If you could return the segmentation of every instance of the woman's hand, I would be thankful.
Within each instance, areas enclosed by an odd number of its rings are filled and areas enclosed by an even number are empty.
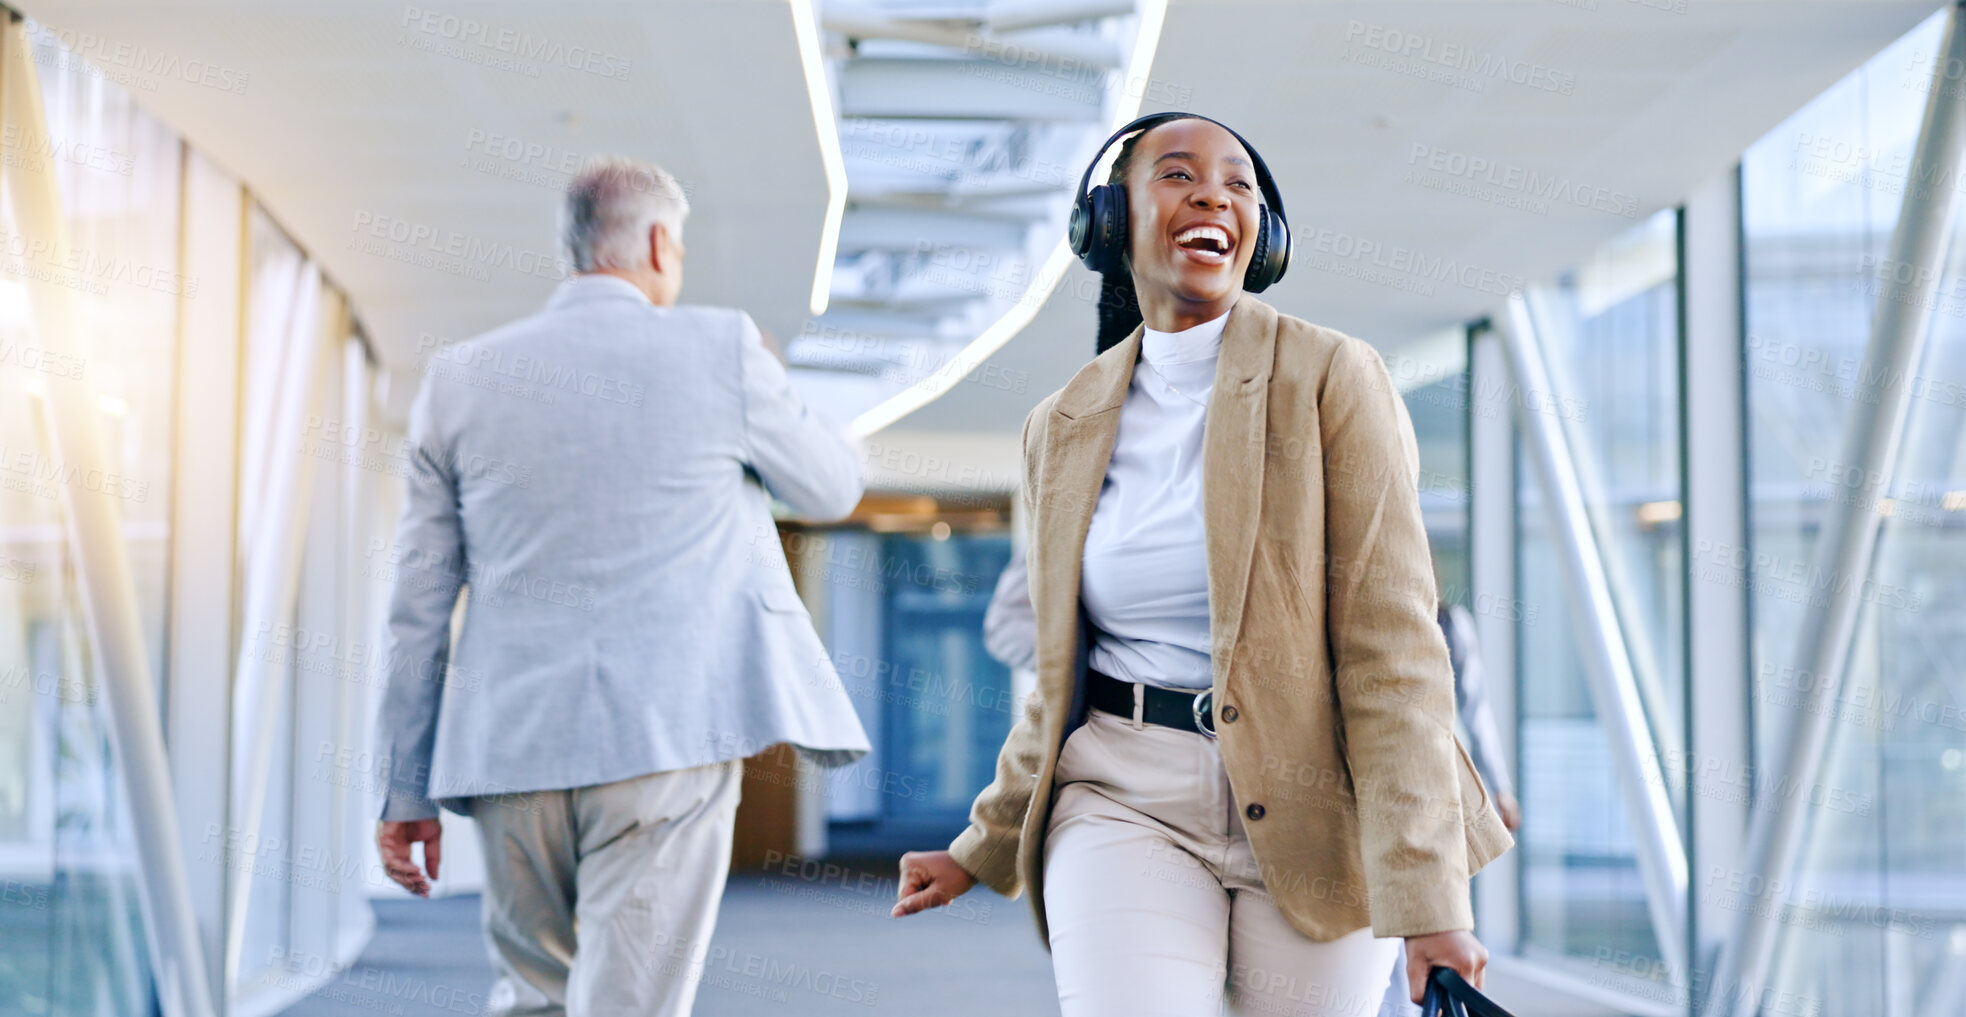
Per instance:
[[[1428,977],[1434,966],[1452,968],[1477,989],[1483,988],[1483,973],[1489,954],[1470,931],[1450,931],[1405,939],[1410,996],[1415,1005],[1422,1002]]]
[[[901,917],[948,904],[974,886],[975,878],[958,864],[949,852],[945,851],[907,852],[901,858],[897,903],[891,913],[891,917]]]

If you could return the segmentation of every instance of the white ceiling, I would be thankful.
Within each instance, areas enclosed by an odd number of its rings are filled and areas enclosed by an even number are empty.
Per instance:
[[[167,75],[146,75],[133,95],[205,153],[235,173],[350,296],[366,331],[392,368],[410,367],[422,335],[457,340],[537,309],[559,274],[556,209],[568,173],[589,155],[611,151],[659,162],[681,179],[694,207],[685,231],[687,300],[743,306],[782,340],[801,326],[811,289],[827,195],[812,113],[787,0],[578,0],[437,4],[351,0],[286,2],[27,0],[24,13],[55,28],[94,35],[99,55],[121,44],[142,48],[152,63],[203,61],[246,74],[243,91],[223,91]],[[424,255],[447,260],[442,267],[397,260]]]
[[[580,156],[611,150],[663,162],[691,187],[686,300],[743,306],[783,340],[803,327],[827,192],[787,0],[520,0],[435,7],[351,0],[133,2],[23,0],[29,16],[149,52],[222,65],[250,76],[242,94],[157,75],[136,97],[244,181],[351,296],[366,329],[391,366],[408,367],[422,334],[455,339],[535,309],[553,282],[521,269],[555,257],[556,190]],[[1393,267],[1378,283],[1354,277],[1374,258],[1340,254],[1363,240],[1388,259],[1416,259],[1495,280],[1547,278],[1728,166],[1748,144],[1940,6],[1932,0],[1457,0],[1170,0],[1142,110],[1186,108],[1228,121],[1262,150],[1284,190],[1298,245],[1289,277],[1263,296],[1284,310],[1394,349],[1495,309],[1497,295]],[[1017,433],[1028,407],[1067,380],[1092,352],[1094,279],[1077,268],[1034,322],[967,380],[896,426],[912,431]],[[1629,203],[1630,216],[1562,203],[1529,211],[1408,182],[1416,148],[1490,161],[1504,197],[1522,195],[1508,174],[1535,174]],[[402,263],[413,245],[380,240],[382,254],[351,248],[365,225],[395,220],[480,254],[482,273]],[[598,74],[536,58],[517,70],[490,65],[502,52],[416,20],[418,9],[471,17],[487,39],[604,59]],[[471,147],[496,135],[536,147],[537,157],[506,160]],[[1456,85],[1380,66],[1411,44],[1410,68],[1464,75]],[[625,80],[604,75],[627,60]]]
[[[1259,149],[1279,181],[1297,245],[1287,277],[1261,296],[1282,311],[1359,336],[1391,352],[1498,309],[1498,295],[1400,268],[1381,269],[1379,282],[1347,274],[1375,263],[1447,265],[1488,289],[1508,278],[1542,281],[1578,263],[1597,246],[1730,167],[1745,148],[1857,65],[1942,6],[1929,0],[1836,2],[1673,0],[1510,0],[1306,2],[1302,0],[1171,0],[1142,112],[1182,108],[1225,120]],[[1004,393],[975,381],[963,383],[897,426],[947,431],[987,428],[1016,434],[1030,405],[1063,384],[1093,352],[1095,281],[1080,271],[1025,331],[987,361],[999,374],[1028,379],[1027,393]],[[1604,204],[1630,207],[1631,217],[1550,201],[1547,210],[1526,210],[1406,182],[1416,148],[1490,160],[1498,197],[1518,198],[1529,173],[1604,192]],[[1416,40],[1446,63],[1413,62],[1436,71],[1500,62],[1539,87],[1466,71],[1482,90],[1417,78],[1365,62]],[[1352,254],[1359,241],[1377,245],[1377,255]]]

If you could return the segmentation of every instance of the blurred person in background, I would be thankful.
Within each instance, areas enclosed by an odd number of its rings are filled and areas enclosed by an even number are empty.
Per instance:
[[[1474,618],[1465,606],[1443,602],[1438,611],[1437,619],[1447,643],[1454,674],[1457,712],[1468,736],[1466,740],[1474,765],[1493,798],[1504,825],[1513,834],[1521,825],[1520,806],[1513,793],[1513,781],[1487,690],[1487,674],[1482,665]]]
[[[562,231],[575,271],[537,313],[469,340],[426,374],[410,417],[412,475],[391,561],[399,565],[385,633],[390,676],[378,719],[378,747],[392,762],[376,840],[388,875],[410,892],[427,897],[442,860],[439,806],[476,819],[488,876],[482,917],[497,978],[487,1008],[495,1014],[682,1015],[691,1011],[728,871],[744,756],[788,742],[828,767],[858,759],[869,744],[793,585],[766,493],[820,521],[847,516],[863,494],[856,449],[842,428],[805,408],[747,313],[679,305],[688,203],[676,180],[656,165],[605,157],[578,172],[566,192]],[[470,589],[452,660],[452,617],[463,586]]]
[[[995,587],[983,620],[983,640],[986,651],[996,660],[1011,669],[1028,669],[1036,667],[1037,633],[1035,616],[1030,599],[1025,547],[1015,547]]]
[[[980,881],[1011,897],[1027,890],[1052,961],[1064,1017],[1180,1017],[1221,1012],[1366,1017],[1378,1008],[1403,939],[1415,1001],[1432,966],[1451,967],[1479,987],[1488,955],[1473,935],[1468,880],[1513,843],[1454,731],[1453,677],[1418,503],[1418,447],[1403,404],[1377,352],[1362,341],[1280,314],[1254,297],[1287,267],[1289,236],[1277,187],[1256,152],[1222,124],[1188,114],[1156,114],[1122,128],[1107,185],[1080,194],[1073,218],[1073,249],[1104,277],[1099,355],[1025,419],[1023,501],[1038,683],[1000,752],[995,780],[975,798],[969,827],[947,849],[903,855],[896,917],[944,905]]]

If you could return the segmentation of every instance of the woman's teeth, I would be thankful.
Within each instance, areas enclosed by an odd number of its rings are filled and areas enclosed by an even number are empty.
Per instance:
[[[1205,225],[1187,228],[1176,235],[1175,242],[1187,257],[1205,264],[1221,264],[1229,261],[1230,240],[1226,231],[1219,227]]]
[[[1174,238],[1177,245],[1193,250],[1221,253],[1229,249],[1229,237],[1223,229],[1213,226],[1196,226],[1183,231]]]

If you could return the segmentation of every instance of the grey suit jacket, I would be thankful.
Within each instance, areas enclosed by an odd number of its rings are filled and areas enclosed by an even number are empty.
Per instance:
[[[563,284],[540,313],[432,354],[410,421],[408,500],[393,544],[371,543],[364,571],[393,584],[383,658],[389,674],[378,722],[378,757],[387,767],[386,821],[434,817],[438,805],[468,814],[473,796],[588,786],[755,754],[771,744],[791,742],[827,766],[851,762],[869,749],[857,716],[795,590],[769,508],[767,490],[806,517],[832,520],[850,513],[863,491],[856,451],[841,426],[807,410],[747,314],[704,307],[657,308],[622,279],[584,274]],[[467,607],[451,654],[453,609],[467,585]]]

